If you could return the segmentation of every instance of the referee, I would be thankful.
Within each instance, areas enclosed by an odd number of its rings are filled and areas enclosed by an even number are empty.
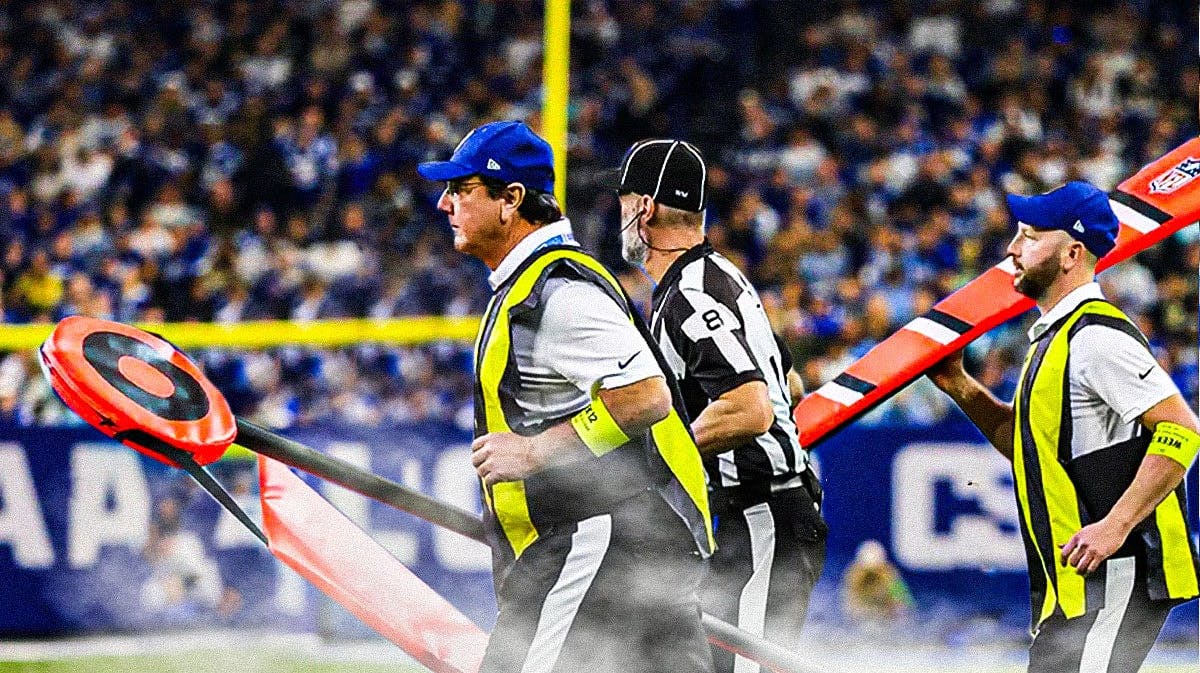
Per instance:
[[[734,265],[713,250],[704,235],[706,167],[700,151],[687,142],[660,139],[638,142],[628,149],[614,179],[620,197],[623,255],[629,263],[643,267],[657,284],[653,294],[651,332],[680,383],[695,437],[707,470],[718,548],[700,597],[707,612],[786,647],[795,647],[813,587],[824,565],[826,526],[819,513],[820,488],[791,416],[790,361],[772,331],[755,289]],[[713,654],[717,671],[758,671],[759,665],[714,647]]]
[[[480,258],[492,271],[488,280],[494,294],[481,323],[476,345],[475,430],[471,457],[481,479],[494,556],[494,574],[499,611],[481,669],[483,673],[576,672],[643,673],[711,671],[711,662],[696,592],[713,545],[702,464],[678,403],[674,401],[657,351],[643,331],[620,285],[602,265],[580,250],[552,194],[554,177],[551,148],[522,122],[486,123],[466,136],[448,161],[421,163],[417,171],[427,179],[447,181],[437,207],[448,215],[456,249]]]
[[[1173,606],[1197,596],[1197,557],[1188,528],[1182,480],[1200,445],[1196,417],[1151,352],[1144,336],[1118,308],[1105,300],[1094,278],[1096,262],[1114,247],[1118,224],[1104,192],[1085,182],[1073,182],[1045,194],[1031,197],[1007,196],[1018,230],[1008,249],[1015,272],[1014,288],[1037,301],[1041,316],[1029,331],[1030,345],[1014,403],[1002,403],[963,370],[961,354],[930,370],[930,379],[954,399],[996,448],[1011,461],[1030,573],[1033,636],[1028,669],[1031,673],[1117,673],[1138,671]]]

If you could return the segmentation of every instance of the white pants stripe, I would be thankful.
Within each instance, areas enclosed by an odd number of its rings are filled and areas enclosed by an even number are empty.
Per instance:
[[[753,573],[741,592],[739,603],[737,624],[739,628],[759,636],[764,634],[768,592],[772,568],[775,544],[775,523],[768,503],[760,503],[744,510],[751,542]],[[734,667],[734,673],[758,673],[760,667],[758,663],[737,655]]]
[[[522,673],[548,673],[554,668],[580,606],[596,575],[606,553],[611,539],[612,527],[611,515],[604,514],[581,521],[572,537],[572,544],[557,580],[543,603],[536,630],[522,667]]]
[[[1111,559],[1107,561],[1105,592],[1105,607],[1101,609],[1086,637],[1079,669],[1080,673],[1102,673],[1108,669],[1119,630],[1130,602],[1134,586],[1136,566],[1135,557]]]

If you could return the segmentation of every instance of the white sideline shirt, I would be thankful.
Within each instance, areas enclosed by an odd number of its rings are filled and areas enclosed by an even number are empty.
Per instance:
[[[1132,438],[1137,433],[1141,415],[1158,403],[1179,391],[1174,383],[1147,348],[1128,334],[1106,326],[1093,324],[1082,328],[1071,341],[1068,368],[1070,401],[1073,421],[1071,456],[1076,458]],[[1105,299],[1098,283],[1093,282],[1075,289],[1039,318],[1029,330],[1031,343],[1054,323],[1072,312],[1086,300]]]
[[[588,282],[565,279],[552,279],[543,290],[543,313],[539,328],[532,338],[516,338],[521,326],[514,325],[513,351],[523,390],[530,392],[515,401],[528,414],[531,422],[560,419],[583,408],[591,398],[593,386],[605,389],[622,387],[663,373],[640,332],[616,303],[603,290]],[[535,230],[513,248],[489,276],[489,284],[494,290],[506,281],[523,262],[543,246],[563,244],[577,246],[568,220],[564,219]]]

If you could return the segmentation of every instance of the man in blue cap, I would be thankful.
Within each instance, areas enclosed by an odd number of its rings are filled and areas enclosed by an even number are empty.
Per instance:
[[[1182,481],[1200,446],[1200,424],[1132,321],[1104,298],[1094,278],[1097,261],[1114,248],[1119,225],[1104,192],[1085,182],[1072,182],[1050,192],[1032,197],[1009,195],[1008,204],[1019,231],[1009,245],[1015,289],[1035,300],[1042,314],[1029,331],[1031,345],[1013,404],[1002,402],[964,371],[961,353],[932,369],[928,376],[962,408],[999,452],[1012,462],[1021,529],[1029,564],[1033,634],[1028,671],[1040,673],[1138,671],[1172,607],[1197,596],[1197,555],[1187,521]]]
[[[617,673],[710,672],[712,667],[696,591],[714,547],[702,463],[658,350],[649,339],[622,288],[602,265],[580,250],[552,195],[554,177],[551,147],[522,122],[489,123],[467,134],[448,161],[421,163],[417,171],[427,179],[447,181],[437,207],[448,215],[456,249],[481,259],[492,271],[488,281],[494,294],[480,327],[476,348],[475,425],[472,459],[481,481],[492,547],[499,613],[481,669],[483,673],[594,671]]]

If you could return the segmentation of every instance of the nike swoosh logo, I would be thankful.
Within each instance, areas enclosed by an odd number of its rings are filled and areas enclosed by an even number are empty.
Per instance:
[[[1139,375],[1139,379],[1143,380],[1153,371],[1153,367],[1149,368],[1146,372]]]
[[[623,362],[619,362],[618,365],[619,369],[624,369],[636,358],[639,353],[634,353],[630,358]]]

